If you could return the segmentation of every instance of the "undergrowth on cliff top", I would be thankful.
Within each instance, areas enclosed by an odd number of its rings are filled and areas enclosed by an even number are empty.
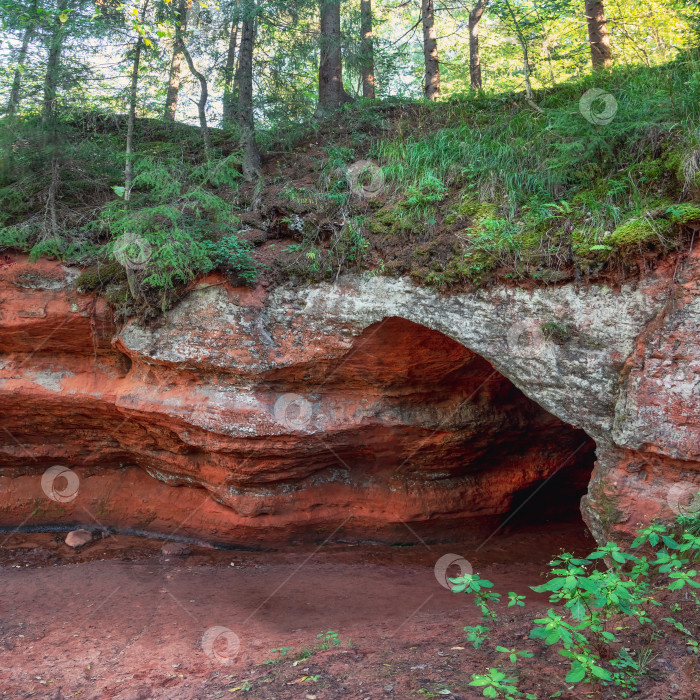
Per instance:
[[[252,186],[241,182],[240,154],[224,132],[213,131],[215,152],[207,161],[195,128],[149,120],[138,121],[134,184],[131,203],[123,200],[125,118],[97,113],[64,114],[55,141],[49,146],[38,118],[6,119],[0,123],[0,247],[74,261],[89,268],[83,289],[108,288],[112,301],[127,305],[135,299],[163,310],[177,295],[177,291],[199,275],[220,267],[240,282],[252,282],[261,271],[254,245],[267,246],[266,237],[289,237],[296,242],[283,249],[288,256],[272,262],[275,272],[326,280],[351,267],[371,268],[375,273],[410,274],[419,281],[443,287],[461,283],[486,284],[499,273],[516,281],[529,279],[547,283],[600,274],[643,253],[653,257],[678,247],[700,224],[700,62],[696,54],[687,53],[665,66],[620,68],[535,93],[536,108],[511,93],[466,95],[437,103],[395,99],[351,104],[330,121],[303,125],[286,133],[262,133],[261,140],[267,151],[266,179]],[[383,185],[370,200],[349,191],[346,166],[366,157],[380,165]],[[580,97],[594,87],[614,97],[614,115],[592,124],[580,111]],[[323,145],[311,159],[311,186],[307,171],[301,184],[294,158],[321,141]],[[110,259],[123,262],[124,252],[141,258],[127,273],[101,275]],[[264,233],[250,244],[245,234],[252,228]],[[51,188],[52,168],[58,167],[58,187]],[[47,215],[49,197],[55,198],[55,216]],[[593,102],[593,119],[605,105]],[[281,225],[270,212],[282,209]]]

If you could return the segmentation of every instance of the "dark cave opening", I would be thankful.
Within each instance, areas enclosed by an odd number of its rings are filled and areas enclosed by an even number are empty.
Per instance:
[[[396,316],[371,326],[358,338],[349,354],[317,378],[326,390],[350,391],[381,398],[382,409],[395,420],[385,422],[373,432],[364,431],[362,439],[346,434],[334,447],[351,461],[358,449],[366,457],[362,464],[390,484],[399,475],[410,490],[421,495],[412,501],[413,506],[424,504],[423,513],[416,513],[411,525],[428,538],[449,537],[466,529],[488,532],[555,523],[583,523],[579,500],[586,493],[595,461],[595,442],[582,430],[561,421],[523,393],[484,358],[437,331]]]

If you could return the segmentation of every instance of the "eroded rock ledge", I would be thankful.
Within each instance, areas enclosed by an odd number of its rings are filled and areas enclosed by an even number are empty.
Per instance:
[[[588,478],[594,445],[597,461],[582,512],[598,538],[625,535],[650,518],[668,516],[700,488],[700,250],[685,258],[661,267],[640,283],[613,290],[604,286],[564,286],[527,290],[500,288],[446,297],[402,279],[346,277],[336,284],[235,290],[214,275],[202,281],[157,326],[145,328],[134,321],[117,330],[103,301],[74,290],[75,271],[44,260],[34,265],[16,257],[0,268],[0,525],[66,522],[124,526],[239,543],[276,542],[307,535],[322,539],[336,532],[368,538],[407,539],[407,526],[443,534],[453,528],[492,528],[543,481],[559,472],[562,504]],[[54,464],[73,470],[80,480],[77,495],[71,501],[47,499],[41,475]],[[60,480],[57,493],[68,492]]]

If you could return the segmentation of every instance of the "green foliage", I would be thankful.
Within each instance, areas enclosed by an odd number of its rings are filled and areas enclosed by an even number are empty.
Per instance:
[[[613,247],[625,248],[655,240],[660,242],[664,240],[664,235],[670,233],[672,229],[670,221],[662,220],[655,221],[649,218],[636,218],[629,220],[617,227],[607,239],[605,239],[607,244]]]
[[[299,224],[304,237],[301,243],[287,245],[287,252],[294,254],[292,261],[287,264],[287,271],[313,280],[337,278],[345,269],[360,268],[369,245],[368,239],[363,235],[364,217],[358,215],[335,229],[330,235],[330,240],[324,240],[328,235],[328,231],[312,225],[306,228]]]
[[[309,155],[310,169],[277,192],[262,181],[253,191],[241,185],[240,154],[228,139],[238,138],[236,129],[211,130],[215,145],[209,158],[202,153],[198,129],[144,118],[136,121],[133,190],[127,203],[123,176],[125,119],[99,110],[76,112],[63,105],[50,140],[38,114],[28,113],[1,124],[0,143],[5,163],[0,176],[0,246],[91,265],[124,243],[123,235],[136,236],[153,251],[146,267],[129,273],[129,292],[141,302],[166,307],[184,285],[218,267],[248,284],[255,279],[257,268],[236,219],[239,208],[260,214],[253,226],[265,228],[267,194],[283,203],[282,222],[298,241],[293,257],[276,262],[285,273],[313,280],[333,280],[342,272],[381,259],[384,272],[411,275],[414,279],[442,288],[462,283],[487,285],[496,275],[548,284],[597,275],[606,269],[636,269],[641,254],[674,249],[693,233],[700,214],[694,198],[700,175],[700,86],[697,55],[686,51],[669,64],[630,65],[593,76],[585,75],[535,92],[539,112],[513,94],[456,93],[441,104],[429,104],[400,97],[345,105],[331,124],[314,121],[281,130],[273,124],[260,141],[275,152],[296,147]],[[377,198],[368,201],[351,195],[346,177],[349,164],[373,157],[387,182]],[[594,86],[614,95],[618,110],[609,124],[591,124],[579,110],[580,95]],[[534,25],[532,40],[537,44],[545,25],[560,22],[551,2]],[[291,33],[302,32],[306,19],[277,6],[272,14],[284,19]],[[57,171],[57,196],[52,217],[46,196]],[[563,343],[565,332],[554,326],[543,331]],[[502,29],[510,22],[495,5],[492,10]],[[274,42],[280,35],[267,24],[261,35]],[[267,75],[263,82],[273,91],[281,90]],[[564,3],[569,22],[573,6]]]
[[[475,649],[479,649],[488,638],[490,629],[488,627],[481,625],[477,625],[475,626],[465,626],[464,629],[467,633],[466,637],[468,641],[472,643]]]
[[[700,590],[699,571],[691,565],[700,555],[700,519],[694,513],[678,515],[674,528],[656,522],[639,531],[631,547],[634,551],[642,548],[653,553],[651,558],[633,553],[612,542],[599,547],[585,558],[563,553],[550,562],[550,574],[547,582],[531,588],[538,593],[548,593],[555,606],[549,609],[546,615],[534,619],[530,638],[556,650],[570,663],[564,681],[571,684],[586,683],[617,686],[625,693],[635,692],[655,653],[654,644],[668,634],[657,629],[661,621],[669,623],[670,629],[681,635],[691,653],[698,653]],[[510,678],[499,668],[492,668],[484,675],[475,674],[471,685],[482,687],[486,697],[520,697],[516,678]],[[454,579],[453,593],[468,593],[486,618],[499,619],[495,609],[484,608],[484,588],[493,587],[475,574]],[[647,645],[633,651],[619,644],[618,631],[625,629],[625,621],[633,621],[636,627],[649,629]],[[529,650],[496,645],[495,651],[507,656],[511,664],[518,666],[533,655]],[[479,649],[489,637],[489,628],[482,626],[464,628],[475,648]],[[508,607],[524,604],[524,597],[510,592]],[[671,614],[658,620],[656,610],[666,606]],[[489,603],[498,603],[501,595],[490,591]],[[683,591],[683,598],[673,597],[673,593]],[[679,620],[675,615],[680,612],[684,617]],[[691,611],[683,601],[690,601]]]
[[[459,593],[461,592],[479,594],[482,589],[493,587],[493,582],[480,578],[478,574],[466,574],[462,576],[450,579],[450,583],[454,584],[451,589],[453,593]]]
[[[252,245],[234,233],[230,235],[223,237],[216,242],[210,243],[209,248],[212,259],[215,265],[229,268],[237,273],[246,283],[251,284],[258,278],[258,266],[253,259],[251,253]]]
[[[516,606],[521,607],[525,607],[525,602],[526,596],[517,594],[513,592],[509,592],[508,595],[509,600],[508,604],[508,608]]]
[[[486,674],[473,674],[473,679],[468,685],[481,688],[483,696],[489,698],[515,698],[523,695],[517,690],[516,679],[510,678],[502,671],[496,668],[489,668]]]
[[[521,650],[511,649],[501,646],[496,646],[495,650],[500,653],[506,654],[512,664],[516,664],[519,658],[530,658],[533,656],[532,652],[525,650]]]
[[[15,249],[24,252],[30,251],[32,247],[30,233],[25,227],[13,227],[0,228],[0,251],[7,249]]]
[[[445,197],[447,193],[447,188],[441,179],[430,172],[424,172],[416,184],[410,184],[407,189],[406,194],[407,194],[406,207],[410,210],[425,210],[431,205],[442,201]]]
[[[92,127],[89,116],[80,119],[69,113],[55,123],[54,135],[49,140],[40,119],[33,115],[26,118],[0,121],[0,244],[27,251],[40,244],[33,252],[34,257],[52,255],[79,260],[82,249],[88,257],[93,252],[91,237],[84,231],[84,225],[112,194],[108,185],[111,178],[120,176],[119,162],[122,156],[116,152],[110,139],[101,134],[86,138]],[[56,204],[51,208],[48,193],[50,189],[55,178]],[[53,243],[46,245],[48,239],[54,239]]]
[[[399,233],[402,221],[411,220],[404,230],[424,231],[437,223],[454,230],[462,249],[443,268],[432,273],[432,282],[444,286],[464,279],[480,285],[497,268],[511,268],[510,277],[517,279],[529,276],[539,281],[555,282],[572,278],[575,268],[594,274],[610,261],[623,262],[645,246],[668,250],[677,246],[683,237],[682,226],[699,218],[698,205],[679,201],[687,191],[688,163],[695,162],[688,145],[695,143],[700,118],[694,56],[686,55],[668,66],[620,70],[575,82],[535,95],[542,112],[516,108],[508,97],[463,96],[443,106],[407,111],[406,119],[397,123],[392,135],[377,142],[370,154],[381,164],[392,200],[369,220],[370,231],[378,235]],[[579,97],[592,86],[604,89],[615,97],[618,111],[606,125],[591,125],[579,111]],[[458,190],[458,202],[448,195]]]
[[[665,211],[673,224],[686,224],[700,221],[700,206],[688,203],[684,203],[671,206]]]
[[[157,142],[134,160],[134,178],[131,201],[124,202],[124,187],[112,183],[121,181],[122,146],[111,129],[104,130],[101,114],[73,116],[67,113],[57,127],[60,137],[56,145],[44,145],[41,128],[34,118],[12,122],[12,136],[16,141],[18,132],[23,136],[10,155],[11,169],[5,169],[0,180],[0,203],[6,225],[0,229],[0,246],[29,252],[33,260],[45,256],[90,264],[114,253],[124,240],[136,239],[149,250],[147,264],[129,273],[131,294],[145,300],[156,296],[165,309],[177,287],[219,266],[249,283],[257,277],[257,266],[251,257],[251,246],[237,235],[236,220],[229,193],[236,188],[240,177],[234,156],[224,156],[203,160],[185,156],[180,145]],[[37,198],[51,186],[53,174],[44,165],[52,153],[60,159],[55,210],[51,216],[45,205],[36,212]],[[79,280],[85,290],[104,288],[109,280],[90,279],[90,275]],[[140,124],[141,135],[159,138],[158,128]],[[0,140],[10,136],[9,131],[0,130]],[[92,132],[87,140],[84,132]]]
[[[114,281],[122,281],[126,279],[124,268],[119,263],[101,264],[99,263],[83,271],[76,281],[76,287],[81,292],[88,292],[102,289]]]
[[[266,660],[264,663],[267,665],[272,665],[280,663],[287,654],[293,647],[282,647],[280,648],[276,648],[270,649],[271,653],[275,653],[279,656]]]
[[[569,332],[566,326],[557,322],[552,321],[546,323],[541,326],[542,333],[545,338],[559,344],[565,343],[569,338]]]
[[[326,631],[328,632],[318,634],[317,638],[321,640],[319,648],[323,650],[339,646],[341,644],[338,633],[332,630]]]
[[[147,298],[150,293],[158,294],[164,309],[176,288],[218,267],[230,270],[247,282],[253,282],[257,275],[257,267],[251,256],[251,245],[237,235],[233,207],[225,197],[228,188],[236,184],[238,177],[230,157],[190,163],[181,157],[167,154],[163,156],[144,156],[135,160],[131,202],[115,199],[106,205],[89,228],[108,240],[103,252],[115,259],[120,259],[115,253],[134,239],[147,253],[146,259],[132,274],[136,284],[129,284],[133,293]]]

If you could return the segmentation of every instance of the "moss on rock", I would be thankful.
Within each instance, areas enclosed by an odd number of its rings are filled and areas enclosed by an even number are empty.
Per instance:
[[[653,240],[670,233],[672,229],[672,223],[665,219],[658,219],[654,220],[647,217],[641,217],[628,220],[616,228],[612,233],[605,241],[606,244],[615,247],[623,248],[641,244]]]
[[[124,268],[117,262],[100,265],[95,265],[88,268],[78,277],[76,283],[78,291],[83,292],[88,292],[103,288],[108,284],[112,282],[121,281],[126,279]]]
[[[471,220],[471,227],[479,226],[484,220],[498,218],[498,205],[490,202],[479,202],[469,197],[465,197],[457,208],[448,214],[445,220],[448,224],[448,217],[453,217],[453,223],[464,217],[469,217]]]
[[[685,224],[693,222],[700,221],[700,205],[689,203],[673,205],[667,209],[666,213],[671,222],[675,224]]]

